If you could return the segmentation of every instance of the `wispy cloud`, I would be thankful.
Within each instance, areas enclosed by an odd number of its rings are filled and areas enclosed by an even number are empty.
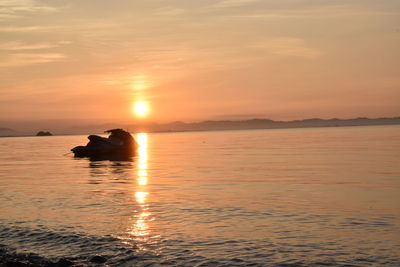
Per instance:
[[[56,8],[49,6],[44,5],[34,0],[2,0],[0,3],[0,20],[4,20],[15,19],[20,17],[27,13],[38,12],[53,12],[57,10]]]
[[[66,56],[60,53],[13,53],[15,54],[10,54],[5,57],[0,63],[0,67],[15,67],[31,65],[36,64],[48,63],[63,60]]]
[[[280,38],[275,38],[263,41],[258,43],[253,46],[255,48],[264,50],[269,52],[273,54],[287,56],[301,57],[311,59],[317,58],[321,56],[322,52],[318,49],[309,47],[304,40],[299,38],[283,37],[278,37]]]
[[[55,52],[50,52],[47,50],[57,48],[63,45],[69,44],[71,43],[67,41],[63,41],[52,43],[27,43],[16,41],[11,41],[7,42],[0,43],[0,52],[2,52],[2,62],[0,62],[0,67],[15,67],[22,66],[45,63],[53,62],[61,60],[67,57],[64,54]]]
[[[2,11],[0,8],[0,21],[3,21],[10,20],[18,18],[18,16],[14,14],[6,13],[2,13]]]
[[[155,15],[164,16],[174,16],[183,14],[185,11],[185,10],[181,8],[171,7],[164,7],[166,8],[161,8],[155,11]]]
[[[0,27],[0,32],[37,32],[46,31],[57,28],[53,26],[3,26],[5,27]]]
[[[226,0],[218,2],[217,3],[212,5],[211,7],[214,8],[230,8],[243,6],[255,3],[255,2],[259,2],[259,0]]]
[[[240,10],[233,12],[226,13],[220,17],[232,19],[247,19],[267,20],[284,19],[282,20],[291,19],[332,19],[357,16],[378,16],[399,15],[399,10],[383,10],[373,9],[366,7],[360,7],[349,4],[324,4],[308,6],[292,7],[272,8],[267,5],[260,4],[255,7],[254,5],[247,11]]]
[[[38,43],[30,44],[20,42],[12,41],[10,42],[0,43],[0,50],[12,51],[27,50],[34,50],[47,49],[54,48],[59,46],[59,44],[42,43]]]

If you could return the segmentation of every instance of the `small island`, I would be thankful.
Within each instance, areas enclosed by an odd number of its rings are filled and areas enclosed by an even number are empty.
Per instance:
[[[38,136],[53,136],[53,134],[51,132],[47,131],[40,131],[35,135]]]

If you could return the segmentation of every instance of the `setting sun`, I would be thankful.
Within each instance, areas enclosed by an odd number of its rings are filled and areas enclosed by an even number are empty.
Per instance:
[[[136,116],[140,117],[144,117],[148,115],[150,111],[149,104],[147,102],[143,101],[138,101],[133,104],[133,112]]]

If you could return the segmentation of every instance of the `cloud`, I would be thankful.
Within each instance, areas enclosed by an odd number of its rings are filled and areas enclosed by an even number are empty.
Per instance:
[[[144,74],[140,74],[131,72],[122,73],[112,74],[107,77],[100,82],[110,87],[108,88],[113,88],[114,91],[119,90],[121,93],[133,95],[136,93],[140,93],[154,86],[156,81],[155,81],[154,77],[150,78],[150,77]]]
[[[53,12],[57,10],[56,8],[48,6],[41,4],[38,3],[38,1],[32,0],[1,0],[0,5],[0,20],[6,20],[15,19],[21,17],[25,14],[27,13],[42,12]]]
[[[46,52],[46,50],[56,48],[71,43],[67,41],[62,41],[54,43],[26,43],[15,41],[10,41],[8,42],[0,43],[0,52],[3,52],[3,58],[1,63],[0,61],[0,67],[14,67],[30,65],[44,63],[59,61],[67,57],[63,54],[59,53],[54,53]]]
[[[10,54],[5,57],[0,63],[0,67],[14,67],[25,66],[29,65],[47,63],[54,62],[62,60],[67,57],[60,53],[13,53],[15,54]]]
[[[310,59],[314,59],[319,57],[323,54],[319,49],[313,48],[307,46],[305,40],[298,38],[284,37],[275,38],[262,41],[252,46],[257,49],[261,49],[269,52],[273,54],[286,56],[301,57]]]
[[[259,0],[223,0],[225,1],[221,1],[211,6],[213,8],[230,8],[243,6],[251,4],[257,2],[259,2]]]
[[[233,19],[255,19],[259,20],[292,19],[335,19],[344,17],[367,16],[394,16],[399,14],[399,11],[394,10],[376,9],[366,6],[358,6],[350,4],[317,4],[309,6],[296,6],[290,7],[283,5],[281,8],[271,7],[264,2],[257,5],[257,7],[253,6],[248,10],[236,10],[223,15],[222,17]],[[251,0],[247,3],[250,4]]]
[[[55,27],[51,26],[8,26],[4,27],[0,27],[0,32],[25,32],[42,31],[46,31],[51,29],[55,29]]]
[[[9,20],[15,19],[19,17],[18,16],[13,14],[5,13],[1,13],[1,8],[0,10],[0,21]]]
[[[34,50],[47,49],[54,48],[59,46],[58,44],[42,43],[28,44],[20,42],[10,41],[11,42],[0,43],[0,50],[12,51],[27,50]]]
[[[183,14],[185,11],[184,9],[180,8],[168,7],[164,7],[166,8],[161,8],[156,11],[155,14],[155,15],[164,16],[175,16]]]

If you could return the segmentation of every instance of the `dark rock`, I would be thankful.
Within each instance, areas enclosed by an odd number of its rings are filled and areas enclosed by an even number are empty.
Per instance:
[[[104,263],[108,260],[105,257],[98,255],[95,256],[90,259],[90,262],[95,263],[100,263],[98,264]]]
[[[55,266],[58,267],[66,267],[73,266],[74,264],[73,262],[63,258],[61,258],[56,264]]]
[[[38,136],[52,136],[53,134],[51,132],[45,131],[40,131],[35,135]]]
[[[102,136],[92,135],[88,136],[89,141],[86,146],[77,146],[71,149],[75,157],[88,157],[94,160],[104,160],[108,159],[125,160],[123,159],[129,160],[130,157],[134,155],[138,145],[130,133],[125,131],[121,129],[113,129],[104,132],[111,134],[108,138],[100,137]]]
[[[29,264],[21,261],[11,260],[12,261],[8,261],[5,266],[8,267],[25,267],[29,266]]]

